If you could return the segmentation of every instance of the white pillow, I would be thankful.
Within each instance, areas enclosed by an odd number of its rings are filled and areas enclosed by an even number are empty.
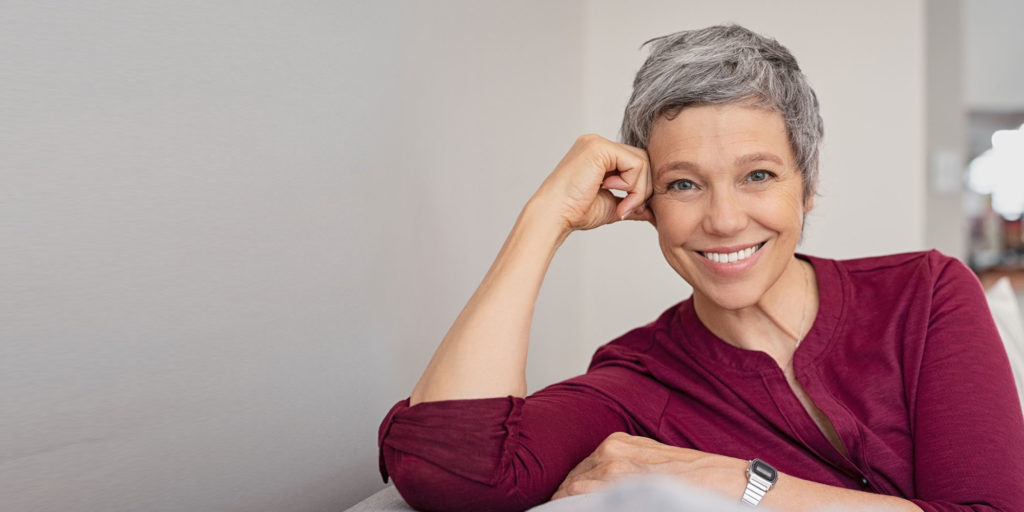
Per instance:
[[[1024,323],[1015,293],[1008,277],[1002,277],[986,291],[986,297],[998,330],[1005,346],[1016,382],[1018,394],[1024,407]]]

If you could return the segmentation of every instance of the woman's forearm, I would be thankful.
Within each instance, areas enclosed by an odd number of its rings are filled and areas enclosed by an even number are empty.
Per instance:
[[[524,397],[526,392],[525,369],[532,315],[543,279],[555,253],[570,232],[595,228],[626,218],[652,221],[653,217],[643,206],[651,195],[650,166],[645,150],[612,142],[593,134],[580,136],[527,204],[485,278],[447,333],[410,397],[410,404],[442,400],[515,396]],[[610,189],[627,192],[626,198],[615,198]]]
[[[780,474],[778,482],[767,494],[761,504],[768,508],[789,511],[815,511],[836,509],[843,510],[868,510],[880,512],[885,511],[920,512],[922,509],[912,502],[903,498],[835,487],[787,475]]]
[[[570,232],[537,201],[531,201],[523,210],[496,259],[480,285],[447,333],[411,394],[410,404],[443,400],[526,395],[525,370],[532,316],[541,285],[554,254]]]
[[[631,475],[652,473],[674,475],[691,484],[717,493],[729,499],[739,501],[747,484],[745,473],[749,461],[732,457],[704,452],[693,449],[667,445],[646,437],[617,432],[609,436],[585,459],[570,472],[551,499],[592,492],[604,488],[610,483]],[[791,512],[809,512],[825,510],[853,510],[921,512],[921,508],[911,501],[901,498],[842,488],[814,482],[779,472],[779,480],[767,493],[761,503],[767,509]]]

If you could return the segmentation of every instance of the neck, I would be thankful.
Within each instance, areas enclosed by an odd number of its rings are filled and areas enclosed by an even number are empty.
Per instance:
[[[709,330],[724,341],[739,348],[766,352],[783,365],[790,360],[797,345],[809,329],[817,313],[818,303],[817,285],[812,265],[794,257],[779,278],[757,303],[743,308],[733,310],[725,309],[699,294],[694,293],[694,306],[698,316]]]

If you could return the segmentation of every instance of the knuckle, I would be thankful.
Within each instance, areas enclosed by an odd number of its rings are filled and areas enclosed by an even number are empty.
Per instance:
[[[568,484],[565,488],[565,492],[570,495],[574,495],[583,494],[587,492],[588,485],[583,481],[577,480]]]
[[[630,438],[629,434],[619,431],[621,432],[615,432],[606,437],[605,442],[620,443]]]
[[[612,460],[604,465],[602,469],[604,474],[611,475],[627,473],[631,473],[633,469],[633,465],[627,461],[621,460]]]
[[[625,438],[620,435],[612,434],[605,439],[598,448],[598,452],[602,454],[612,454],[620,452],[625,447],[628,442]]]
[[[646,160],[646,152],[641,149],[636,147],[623,144],[622,146],[626,148],[629,152],[635,156],[639,157],[643,160]]]

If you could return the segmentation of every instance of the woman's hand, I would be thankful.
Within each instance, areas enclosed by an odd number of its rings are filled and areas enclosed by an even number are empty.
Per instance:
[[[627,218],[637,220],[653,220],[645,204],[652,192],[649,163],[647,153],[639,148],[613,142],[596,135],[591,134],[580,136],[531,199],[531,204],[538,205],[559,216],[566,231],[591,229]],[[621,199],[610,193],[612,189],[624,191],[628,194]]]
[[[677,476],[696,486],[716,491],[731,499],[740,500],[746,485],[745,471],[748,463],[744,460],[666,445],[650,439],[619,432],[611,435],[589,456],[577,465],[568,475],[553,496],[552,500],[568,496],[593,492],[599,490],[611,482],[631,474],[659,473]]]

